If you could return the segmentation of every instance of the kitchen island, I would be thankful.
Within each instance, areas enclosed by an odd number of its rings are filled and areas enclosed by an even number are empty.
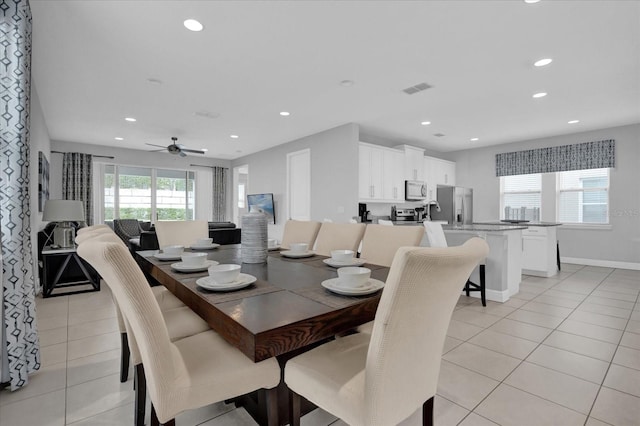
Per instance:
[[[521,281],[523,256],[522,255],[523,239],[522,232],[527,229],[526,226],[519,226],[500,224],[451,225],[443,224],[443,229],[449,246],[459,246],[472,237],[484,238],[489,246],[490,251],[485,263],[486,291],[486,299],[500,302],[506,302],[513,295],[519,292],[519,286]],[[423,226],[422,222],[410,221],[394,221],[395,226]],[[479,284],[478,268],[475,268],[470,280]],[[430,246],[426,233],[420,245],[424,246]]]
[[[562,223],[552,222],[530,222],[506,223],[499,221],[491,222],[480,222],[476,225],[492,225],[526,227],[522,233],[523,242],[522,247],[523,252],[522,269],[522,274],[546,277],[551,277],[555,275],[559,272],[559,246],[556,229]]]

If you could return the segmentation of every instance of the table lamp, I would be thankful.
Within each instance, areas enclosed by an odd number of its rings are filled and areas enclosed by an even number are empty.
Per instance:
[[[70,222],[75,221],[85,221],[83,202],[78,200],[47,200],[44,207],[43,216],[42,220],[50,222],[58,222],[53,232],[53,244],[65,248],[73,247],[75,238],[75,229],[71,226]]]

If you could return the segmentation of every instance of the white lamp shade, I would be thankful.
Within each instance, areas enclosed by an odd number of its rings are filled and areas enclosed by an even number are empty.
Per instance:
[[[82,201],[76,200],[47,200],[44,207],[43,216],[42,220],[52,222],[75,221],[85,221],[84,209]]]

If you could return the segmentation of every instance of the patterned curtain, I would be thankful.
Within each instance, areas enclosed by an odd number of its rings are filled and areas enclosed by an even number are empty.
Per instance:
[[[93,199],[92,176],[92,155],[79,153],[65,153],[63,160],[63,199],[72,200],[79,200],[83,202],[85,213],[85,221],[88,226],[91,226],[93,221]]]
[[[216,222],[221,222],[226,221],[226,215],[227,207],[226,203],[227,197],[227,191],[228,169],[221,167],[213,167],[213,191],[212,220]]]
[[[543,173],[615,167],[615,140],[610,140],[599,141],[521,151],[496,154],[496,177],[504,176],[539,173]]]
[[[35,313],[35,295],[34,264],[32,256],[30,217],[30,153],[29,140],[30,118],[31,37],[32,31],[31,13],[28,0],[2,0],[0,7],[0,49],[3,53],[0,63],[0,121],[2,125],[0,153],[0,215],[2,274],[2,284],[0,288],[2,299],[2,319],[0,323],[2,334],[0,353],[1,369],[0,382],[10,381],[11,390],[15,390],[27,384],[29,374],[40,368],[40,355]]]

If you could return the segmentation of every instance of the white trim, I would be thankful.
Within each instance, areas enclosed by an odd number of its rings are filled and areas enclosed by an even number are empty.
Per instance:
[[[487,288],[485,290],[485,296],[486,300],[489,300],[501,303],[508,301],[510,297],[507,290],[500,291]],[[471,292],[469,297],[480,298],[480,292]],[[460,295],[466,295],[463,289]]]
[[[572,258],[562,257],[561,260],[562,263],[567,263],[590,266],[608,267],[613,268],[635,270],[640,270],[640,263],[634,262],[624,262],[605,260],[590,259],[580,258]]]
[[[613,226],[610,224],[598,224],[576,223],[562,223],[561,229],[565,230],[588,230],[603,231],[612,230]]]

